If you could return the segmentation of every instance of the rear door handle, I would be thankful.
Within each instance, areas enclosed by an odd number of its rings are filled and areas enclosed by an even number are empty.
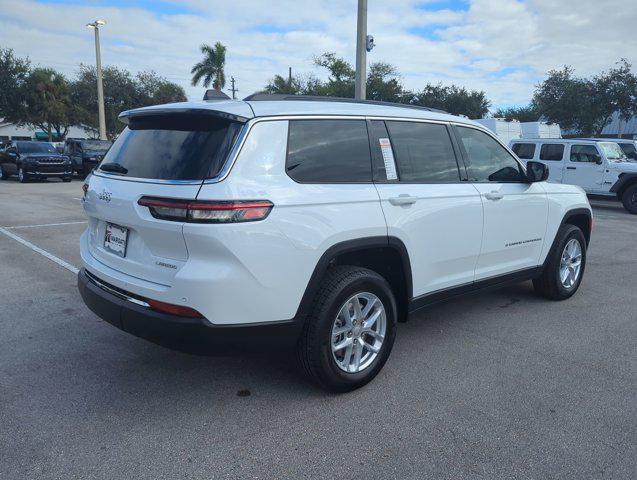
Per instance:
[[[398,206],[415,204],[418,199],[419,198],[409,195],[402,194],[397,197],[393,197],[389,198],[389,202],[393,205]]]
[[[576,167],[572,167],[568,166],[570,167],[566,167],[567,169],[572,170],[576,170]]]
[[[496,191],[492,191],[484,194],[485,198],[495,201],[499,200],[503,198],[503,194],[500,193]]]

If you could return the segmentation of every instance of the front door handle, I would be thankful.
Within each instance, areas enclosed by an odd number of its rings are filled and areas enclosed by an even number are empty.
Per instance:
[[[572,167],[568,166],[570,167],[566,167],[567,169],[572,170],[576,170],[576,167]]]
[[[499,200],[503,198],[503,194],[500,193],[496,191],[492,191],[484,194],[485,198],[495,201]]]
[[[389,198],[389,202],[393,205],[397,206],[410,205],[416,203],[417,199],[419,198],[413,196],[402,194],[397,197],[393,197]]]

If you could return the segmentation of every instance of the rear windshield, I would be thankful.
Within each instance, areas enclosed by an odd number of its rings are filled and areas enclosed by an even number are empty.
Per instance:
[[[168,180],[199,180],[214,177],[221,171],[235,138],[241,127],[240,123],[207,115],[185,114],[172,114],[132,118],[129,123],[105,156],[99,168],[112,164],[116,164],[124,168],[117,172],[111,168],[108,172],[129,177]]]

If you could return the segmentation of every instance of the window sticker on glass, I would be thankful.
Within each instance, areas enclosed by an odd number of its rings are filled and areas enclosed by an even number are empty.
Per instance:
[[[379,141],[384,163],[385,167],[386,175],[387,180],[395,180],[398,178],[397,175],[394,156],[389,138],[379,138]]]

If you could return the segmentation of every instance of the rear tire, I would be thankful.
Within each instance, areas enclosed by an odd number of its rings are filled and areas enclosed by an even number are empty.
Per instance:
[[[628,187],[624,192],[622,196],[622,201],[623,205],[628,212],[632,214],[637,214],[637,183]]]
[[[20,183],[28,183],[29,181],[29,177],[27,173],[25,172],[24,171],[22,166],[20,166],[18,172],[18,178]]]
[[[9,174],[7,174],[3,169],[1,164],[0,166],[0,179],[5,180],[9,178]]]
[[[553,246],[547,258],[544,270],[539,278],[533,280],[535,291],[546,298],[554,300],[564,300],[571,297],[578,289],[582,280],[586,263],[586,241],[582,232],[577,226],[566,224],[560,227]]]
[[[305,324],[297,348],[300,364],[309,378],[326,390],[337,392],[347,392],[363,386],[374,378],[382,368],[390,354],[395,337],[397,316],[396,302],[388,282],[376,272],[363,268],[351,266],[337,266],[330,269],[325,276],[315,297],[310,315]]]

